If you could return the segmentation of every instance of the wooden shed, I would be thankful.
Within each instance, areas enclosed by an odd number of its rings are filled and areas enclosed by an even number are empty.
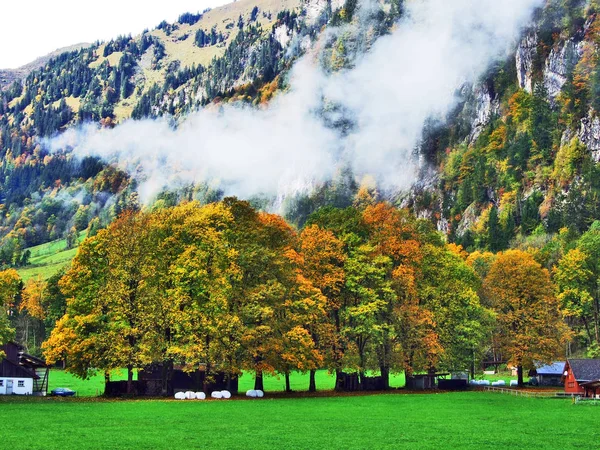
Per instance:
[[[49,369],[48,365],[41,359],[25,353],[23,347],[13,342],[3,345],[2,350],[6,355],[2,360],[0,364],[0,395],[32,395],[45,396],[47,393]]]
[[[450,375],[450,373],[439,373],[434,370],[430,370],[425,374],[414,374],[406,377],[406,388],[412,390],[427,390],[436,389],[438,386],[438,378],[442,377],[446,377]]]
[[[563,384],[562,378],[565,370],[566,361],[556,361],[551,364],[542,365],[539,367],[529,371],[529,378],[535,378],[539,386],[562,386]]]
[[[584,391],[584,397],[592,398],[596,398],[596,399],[600,398],[600,379],[592,381],[581,383],[581,387],[583,387]]]
[[[600,379],[600,359],[568,359],[565,366],[562,378],[564,385],[565,393],[576,395],[585,395],[586,391],[583,385],[584,383],[588,383]]]

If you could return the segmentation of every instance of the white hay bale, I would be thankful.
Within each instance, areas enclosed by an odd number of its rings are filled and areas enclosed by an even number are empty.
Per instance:
[[[204,392],[196,392],[195,395],[197,400],[205,400],[206,398],[206,396]]]
[[[186,397],[184,392],[177,392],[174,397],[178,400],[185,400]]]
[[[479,385],[485,386],[489,386],[490,385],[490,381],[488,380],[481,380],[479,383]]]
[[[220,399],[222,398],[222,394],[221,391],[215,391],[211,393],[211,397],[215,399]]]
[[[186,391],[185,394],[185,398],[189,400],[190,399],[195,399],[196,397],[196,396],[195,392],[191,391]]]
[[[506,386],[506,382],[503,380],[498,380],[497,385],[500,386]]]
[[[264,397],[264,392],[261,390],[256,390],[255,393],[256,391],[256,396],[257,398],[261,398]]]
[[[257,396],[257,395],[256,391],[252,389],[253,390],[249,390],[246,392],[246,396],[252,398],[256,398]]]
[[[223,399],[230,399],[231,397],[231,393],[227,390],[222,390],[221,393]]]
[[[518,381],[516,380],[510,380],[510,385],[511,387],[515,387],[518,386]]]

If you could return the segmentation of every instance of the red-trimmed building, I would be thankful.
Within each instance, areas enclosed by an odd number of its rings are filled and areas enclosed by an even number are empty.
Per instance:
[[[563,378],[565,393],[576,395],[586,395],[586,387],[581,385],[600,379],[600,359],[568,359],[564,369]]]

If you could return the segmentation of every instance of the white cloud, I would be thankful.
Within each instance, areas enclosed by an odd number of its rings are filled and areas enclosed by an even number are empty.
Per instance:
[[[140,177],[142,200],[147,201],[163,187],[202,181],[221,187],[229,194],[247,197],[259,194],[283,195],[309,189],[313,184],[330,179],[340,163],[350,165],[357,176],[371,175],[387,189],[406,189],[415,181],[416,169],[413,153],[427,118],[433,116],[443,117],[456,102],[455,93],[464,82],[475,82],[496,58],[506,57],[533,10],[543,0],[415,0],[408,4],[408,16],[391,35],[379,39],[368,53],[358,60],[354,69],[326,76],[308,55],[294,66],[290,82],[292,90],[279,96],[266,110],[226,106],[217,113],[212,109],[193,114],[175,131],[163,120],[130,121],[112,130],[99,131],[89,127],[81,131],[73,130],[52,142],[53,149],[64,148],[67,140],[78,155],[96,155],[115,162]],[[327,127],[315,112],[320,107],[322,97],[339,104],[356,123],[355,129],[344,137]]]

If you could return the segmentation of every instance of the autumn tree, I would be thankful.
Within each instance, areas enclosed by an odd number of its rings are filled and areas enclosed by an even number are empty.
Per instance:
[[[481,283],[475,272],[451,246],[439,246],[427,245],[423,247],[422,276],[419,285],[419,295],[427,309],[432,312],[436,331],[442,351],[438,365],[445,370],[469,368],[474,377],[475,362],[480,360],[489,342],[489,333],[491,329],[492,317],[491,312],[482,306],[477,292]]]
[[[550,363],[553,359],[564,352],[564,345],[570,337],[570,332],[563,320],[558,299],[554,294],[549,272],[536,262],[530,254],[519,250],[510,250],[498,255],[492,265],[484,283],[484,291],[496,315],[496,323],[494,338],[504,355],[508,358],[509,362],[517,367],[519,385],[523,385],[523,367],[533,367],[536,362]]]
[[[18,306],[18,311],[21,317],[22,335],[21,341],[27,344],[31,342],[33,350],[37,348],[45,338],[44,331],[44,321],[46,314],[44,307],[44,301],[46,284],[42,278],[40,276],[30,279],[26,282],[21,294],[21,300]]]
[[[324,314],[315,318],[310,324],[309,329],[316,346],[322,352],[325,367],[335,371],[339,366],[341,344],[339,340],[340,336],[336,331],[336,323],[342,303],[340,296],[345,280],[344,264],[346,259],[342,242],[330,231],[323,229],[316,225],[310,225],[305,228],[300,235],[299,254],[301,261],[303,275],[321,292],[326,301]],[[313,368],[310,372],[309,385],[309,392],[316,392],[315,370]]]
[[[0,272],[0,347],[15,337],[14,336],[15,332],[10,323],[9,317],[12,312],[15,302],[20,290],[21,280],[17,272],[13,269],[11,269]],[[0,357],[2,356],[2,352],[0,350]]]
[[[85,378],[98,369],[106,371],[127,367],[128,381],[128,393],[132,392],[133,371],[154,361],[159,355],[153,353],[154,347],[150,344],[155,331],[158,311],[154,303],[157,293],[147,287],[146,281],[154,272],[155,259],[153,252],[156,243],[149,238],[148,216],[126,212],[109,227],[86,241],[81,247],[70,269],[60,283],[67,297],[67,313],[58,323],[46,345],[46,356],[50,362],[66,358],[69,370],[78,375]]]

